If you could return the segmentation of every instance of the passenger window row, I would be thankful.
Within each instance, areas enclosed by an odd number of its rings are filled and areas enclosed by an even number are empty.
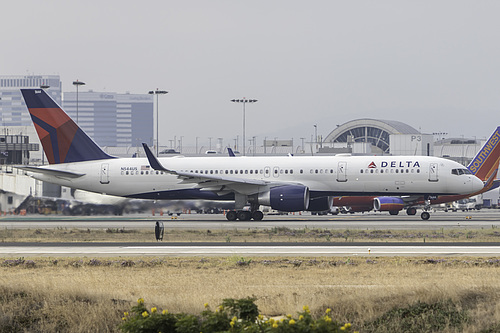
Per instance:
[[[216,175],[220,174],[233,175],[233,174],[258,175],[258,174],[262,175],[265,173],[267,176],[272,170],[265,168],[267,169],[248,169],[214,170],[213,169],[209,170],[192,169],[188,170],[180,170],[184,172],[196,174],[207,174]],[[148,170],[130,170],[132,171],[126,170],[128,171],[121,171],[121,175],[162,175],[167,173],[162,171]],[[310,169],[310,174],[334,174],[334,169]],[[273,172],[276,176],[279,172],[279,174],[283,174],[288,175],[294,174],[294,169],[289,169],[273,168]],[[304,173],[304,169],[299,169],[299,173],[302,174]]]
[[[152,171],[146,170],[140,170],[142,171],[137,170],[133,171],[135,170],[130,171],[126,170],[128,171],[121,171],[121,175],[152,175],[156,174],[157,175],[161,175],[166,174],[162,171],[158,171],[150,170]]]
[[[396,169],[392,168],[390,169],[385,169],[387,170],[382,169],[381,168],[379,172],[379,169],[362,169],[361,168],[360,173],[369,173],[374,174],[382,173],[380,174],[387,173],[420,173],[420,169]]]
[[[324,174],[322,173],[329,174],[327,173],[333,174],[334,172],[334,170],[332,169],[310,169],[310,173],[313,174],[313,173],[316,174]]]

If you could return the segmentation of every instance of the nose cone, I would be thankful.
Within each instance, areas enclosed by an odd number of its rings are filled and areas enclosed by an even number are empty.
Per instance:
[[[482,189],[483,189],[484,185],[483,181],[481,181],[478,177],[474,176],[473,175],[472,184],[472,193],[479,191]]]

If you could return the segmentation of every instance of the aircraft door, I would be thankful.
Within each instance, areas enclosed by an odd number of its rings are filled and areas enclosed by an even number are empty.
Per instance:
[[[100,183],[103,184],[109,184],[109,172],[108,174],[109,164],[107,163],[103,163],[101,164],[100,177]]]
[[[346,182],[347,180],[347,176],[346,172],[347,166],[347,162],[340,162],[338,163],[337,174],[337,181],[340,182]]]
[[[432,182],[437,182],[438,180],[438,164],[436,163],[430,163],[429,170],[429,178],[428,180]]]

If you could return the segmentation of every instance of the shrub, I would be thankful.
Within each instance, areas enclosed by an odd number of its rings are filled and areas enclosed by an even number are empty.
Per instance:
[[[236,316],[244,321],[255,322],[259,313],[257,305],[253,302],[257,299],[248,297],[248,298],[236,300],[230,298],[223,300],[222,305],[229,313],[231,317]]]
[[[148,333],[165,332],[191,333],[240,332],[250,333],[269,332],[288,332],[299,333],[306,332],[315,333],[338,332],[351,332],[351,324],[340,325],[329,316],[331,310],[327,309],[325,315],[317,319],[312,319],[309,307],[305,306],[295,319],[290,315],[278,320],[273,318],[267,319],[259,314],[254,298],[236,299],[224,299],[223,303],[213,311],[205,303],[205,309],[199,316],[186,314],[170,314],[167,310],[159,311],[155,306],[149,310],[145,307],[143,298],[138,300],[138,304],[131,309],[131,314],[125,312],[120,329],[124,332],[137,333],[141,332]]]
[[[364,327],[364,331],[371,332],[394,331],[403,332],[435,332],[447,330],[451,328],[460,329],[468,320],[466,312],[457,308],[457,306],[450,300],[446,301],[441,301],[431,304],[419,302],[415,304],[400,308],[394,308],[372,322],[365,323]]]

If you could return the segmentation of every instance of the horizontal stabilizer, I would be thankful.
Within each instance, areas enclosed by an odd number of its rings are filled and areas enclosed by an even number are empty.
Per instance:
[[[86,174],[77,173],[66,171],[50,169],[37,167],[23,166],[21,167],[15,167],[17,168],[26,171],[36,173],[44,174],[52,176],[67,178],[78,178],[83,176]]]

